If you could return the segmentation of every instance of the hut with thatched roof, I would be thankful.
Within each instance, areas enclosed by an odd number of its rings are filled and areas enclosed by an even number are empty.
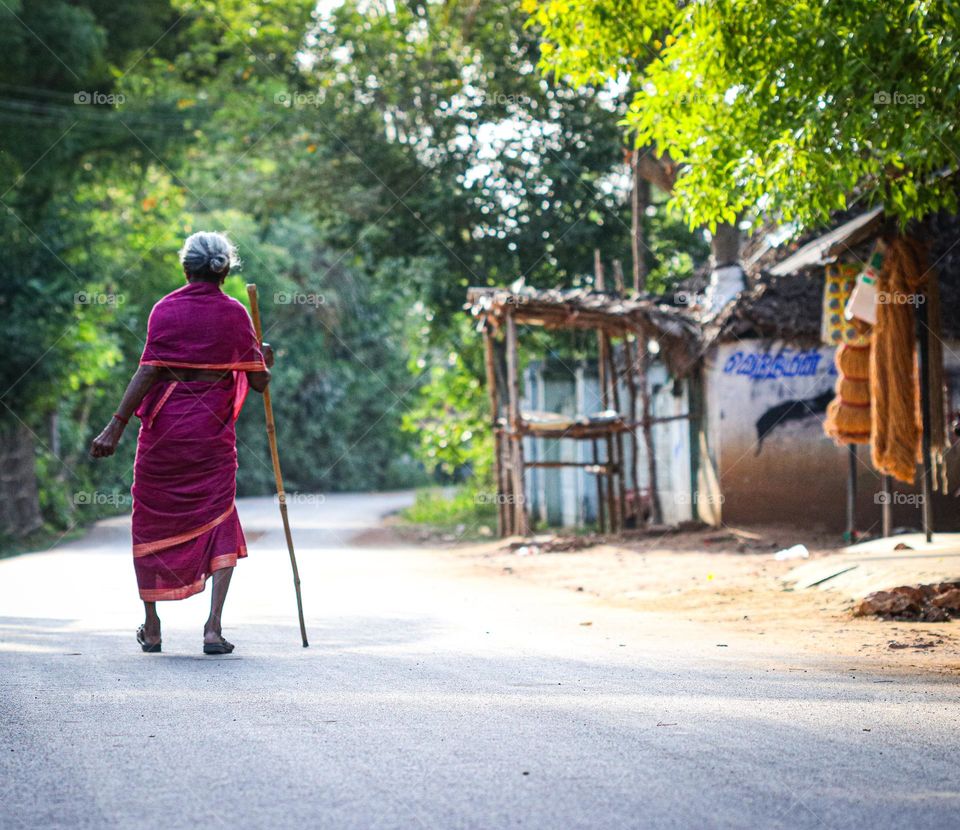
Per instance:
[[[545,524],[581,525],[594,522],[603,530],[619,531],[648,517],[661,521],[655,485],[657,471],[640,467],[641,454],[655,460],[654,442],[664,440],[663,425],[679,421],[685,450],[689,456],[688,413],[658,416],[649,378],[668,375],[679,382],[694,373],[699,363],[701,327],[688,311],[644,298],[625,298],[621,293],[582,289],[537,290],[518,282],[509,288],[469,288],[466,309],[476,318],[487,347],[487,372],[495,434],[495,474],[501,534],[528,532],[533,518]],[[533,362],[521,370],[518,330],[531,326],[596,337],[598,358],[571,365],[560,359]],[[688,461],[679,475],[688,503],[683,516],[668,510],[667,520],[691,518],[692,484]],[[650,360],[651,343],[657,355]]]
[[[953,488],[924,493],[920,487],[891,482],[871,467],[869,450],[839,446],[825,434],[824,423],[839,380],[834,351],[846,335],[841,308],[831,310],[827,281],[860,271],[878,240],[893,232],[880,208],[841,215],[830,230],[783,245],[786,234],[774,229],[751,238],[743,254],[748,286],[724,305],[705,300],[703,274],[681,287],[670,297],[625,297],[619,292],[573,289],[536,290],[518,283],[508,288],[470,288],[466,307],[487,339],[488,372],[497,440],[498,498],[509,504],[501,510],[501,532],[526,532],[531,516],[546,524],[579,525],[593,521],[611,530],[653,521],[675,524],[691,518],[711,524],[782,524],[861,534],[922,525],[917,503],[927,504],[939,530],[959,529],[960,455],[954,445],[944,455],[944,468]],[[939,274],[944,420],[951,434],[960,428],[960,315],[960,217],[940,214],[928,218],[916,232],[927,239],[931,267]],[[587,333],[599,339],[598,359],[571,367],[561,360],[534,362],[521,370],[517,330],[525,325]]]

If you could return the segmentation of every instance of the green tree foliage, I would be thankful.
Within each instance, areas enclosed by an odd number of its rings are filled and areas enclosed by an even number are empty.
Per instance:
[[[345,265],[318,236],[316,226],[302,216],[273,221],[264,241],[258,242],[250,219],[250,232],[234,232],[246,258],[241,276],[231,278],[239,290],[246,279],[257,282],[266,339],[276,347],[277,359],[273,379],[275,419],[283,426],[283,458],[285,481],[290,492],[397,488],[422,481],[410,453],[409,441],[399,430],[400,419],[409,405],[408,394],[417,381],[407,373],[404,337],[406,289],[376,281],[362,270]],[[267,456],[259,396],[252,395],[237,427],[241,467],[237,483],[242,494],[271,492],[274,476]]]
[[[622,149],[615,108],[605,108],[592,92],[578,94],[539,77],[537,43],[522,28],[513,3],[452,6],[437,4],[400,4],[390,12],[373,10],[370,3],[346,2],[336,9],[311,40],[309,58],[295,88],[276,87],[285,130],[276,132],[277,188],[270,201],[293,199],[316,210],[339,244],[372,270],[385,260],[417,261],[417,286],[442,323],[461,307],[466,285],[508,283],[523,274],[533,284],[560,284],[589,268],[595,246],[619,257],[627,253],[629,220],[622,187]]]
[[[547,0],[525,4],[546,39],[542,67],[580,83],[622,82],[626,72],[635,93],[625,122],[641,143],[651,142],[681,164],[674,197],[692,225],[734,221],[739,215],[772,217],[802,225],[819,223],[854,198],[883,202],[889,212],[905,221],[945,207],[955,211],[955,189],[943,174],[955,171],[960,148],[955,117],[960,75],[960,62],[956,46],[960,9],[952,0],[848,0],[837,3],[727,0],[694,3]]]
[[[479,337],[457,321],[468,284],[507,284],[519,277],[538,286],[573,285],[592,269],[593,251],[599,247],[606,257],[628,260],[630,248],[629,181],[618,122],[626,113],[624,102],[591,89],[572,90],[539,75],[539,42],[524,27],[518,4],[399,4],[389,12],[367,3],[345,2],[321,23],[305,51],[308,56],[296,84],[273,87],[285,127],[266,138],[276,190],[264,195],[269,205],[294,202],[314,211],[333,242],[357,268],[413,290],[426,325],[425,340],[414,347],[412,364],[424,381],[409,397],[402,423],[419,444],[419,456],[428,468],[448,474],[465,466],[482,476],[489,469],[491,441]],[[649,243],[655,283],[664,286],[692,272],[692,254],[703,256],[703,245],[660,208],[653,219]]]
[[[58,522],[71,512],[69,493],[86,487],[85,476],[78,470],[75,457],[60,447],[61,436],[70,444],[92,409],[96,386],[105,381],[121,357],[117,334],[110,330],[119,306],[108,272],[89,256],[96,242],[81,233],[86,219],[76,208],[82,190],[136,142],[115,116],[116,82],[127,62],[161,36],[169,5],[144,1],[119,18],[111,4],[99,2],[78,3],[13,0],[0,6],[0,228],[4,241],[3,277],[0,281],[0,312],[11,347],[0,373],[0,436],[3,440],[32,441],[37,449],[42,502],[49,517]],[[166,131],[170,124],[152,119],[140,127]],[[32,476],[21,482],[10,480],[10,487],[34,487]],[[32,529],[34,519],[27,517],[21,529]],[[69,417],[57,421],[62,409]]]
[[[0,370],[1,399],[9,408],[0,417],[17,418],[35,426],[34,414],[47,412],[63,386],[73,389],[95,382],[117,358],[108,341],[102,352],[94,348],[95,332],[110,312],[106,305],[81,302],[89,293],[100,289],[93,271],[86,271],[71,251],[84,244],[76,234],[80,222],[69,195],[93,167],[88,160],[110,144],[109,127],[100,120],[106,110],[88,101],[94,95],[114,95],[113,71],[137,45],[144,48],[161,35],[160,3],[141,3],[121,25],[103,3],[23,2],[4,4],[0,11],[0,123],[3,133],[0,173],[2,210],[0,226],[5,242],[4,268],[9,272],[0,285],[0,310],[13,327],[6,330],[17,346]]]
[[[446,474],[467,469],[482,477],[489,465],[489,428],[480,341],[459,312],[467,284],[505,284],[521,276],[535,285],[576,284],[591,267],[594,247],[610,258],[629,258],[628,180],[619,121],[627,115],[626,101],[590,86],[578,91],[540,75],[540,44],[514,3],[347,3],[319,12],[314,1],[146,0],[139,2],[9,0],[0,5],[0,226],[5,242],[0,314],[13,347],[0,373],[0,433],[25,423],[34,438],[44,518],[60,528],[97,516],[97,506],[77,506],[77,490],[125,495],[132,476],[134,437],[132,428],[115,457],[94,466],[85,457],[90,438],[110,416],[141,353],[148,312],[156,300],[183,283],[175,255],[185,235],[200,229],[227,230],[239,245],[244,264],[225,289],[242,299],[246,280],[258,283],[267,337],[278,348],[273,393],[290,491],[394,487],[417,482],[421,466]],[[253,398],[238,423],[241,494],[268,492],[272,484],[257,399]],[[668,273],[691,268],[696,242],[664,217],[650,239],[651,264]]]
[[[492,469],[493,447],[488,394],[480,379],[485,373],[482,341],[476,334],[469,318],[461,316],[451,328],[451,339],[445,361],[436,359],[428,347],[430,312],[419,303],[411,312],[411,322],[420,329],[410,333],[410,343],[421,343],[421,349],[413,348],[411,356],[411,371],[426,372],[427,376],[413,405],[403,417],[403,429],[417,437],[420,456],[429,472],[439,472],[449,477],[467,469],[480,483],[487,483]]]

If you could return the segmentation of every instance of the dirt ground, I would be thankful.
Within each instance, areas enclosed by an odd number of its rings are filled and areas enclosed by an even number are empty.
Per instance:
[[[634,536],[614,542],[596,537],[535,537],[533,543],[519,538],[478,543],[423,542],[423,533],[389,522],[384,528],[366,535],[365,544],[415,544],[455,558],[471,575],[524,581],[538,586],[585,593],[599,602],[653,614],[674,616],[679,621],[713,627],[720,643],[724,637],[773,638],[800,653],[850,657],[851,666],[869,663],[872,668],[908,672],[920,670],[960,676],[960,639],[956,623],[917,623],[852,617],[853,599],[829,588],[796,590],[784,579],[798,561],[775,561],[775,551],[801,542],[808,547],[811,558],[827,556],[843,546],[835,536],[805,535],[781,528],[752,528],[748,531],[714,529]]]

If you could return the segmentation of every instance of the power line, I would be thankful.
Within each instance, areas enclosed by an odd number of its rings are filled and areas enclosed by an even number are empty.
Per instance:
[[[110,110],[86,104],[75,104],[71,106],[52,105],[44,102],[30,101],[0,97],[0,118],[9,123],[20,123],[26,125],[35,125],[61,126],[66,123],[75,122],[79,128],[104,132],[126,132],[128,128],[135,131],[139,130],[154,135],[183,135],[186,118],[167,117],[154,113]]]

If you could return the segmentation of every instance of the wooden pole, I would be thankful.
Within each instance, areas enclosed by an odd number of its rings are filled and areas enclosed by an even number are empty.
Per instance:
[[[647,268],[644,256],[645,247],[644,240],[644,220],[645,212],[650,200],[650,184],[640,176],[639,149],[634,149],[631,161],[633,183],[631,197],[631,209],[632,225],[631,232],[633,267],[633,290],[638,294],[646,288]]]
[[[604,533],[604,498],[603,475],[598,472],[595,476],[596,480],[597,494],[597,528],[600,533]],[[600,464],[598,439],[594,438],[592,441],[593,462],[596,467]]]
[[[881,478],[883,495],[881,507],[882,529],[882,534],[884,538],[892,536],[892,479],[890,475],[883,474]]]
[[[623,270],[621,261],[616,258],[613,262],[613,268],[614,288],[618,296],[622,298],[626,295]]]
[[[486,376],[491,412],[491,427],[493,431],[494,445],[493,476],[496,488],[498,534],[502,539],[506,534],[506,523],[504,513],[506,507],[502,482],[501,455],[502,437],[498,426],[499,412],[498,392],[496,382],[495,362],[493,336],[488,325],[484,329]]]
[[[512,449],[511,455],[513,495],[514,532],[523,535],[529,535],[529,523],[525,503],[524,472],[524,461],[521,429],[522,423],[520,408],[519,375],[519,366],[516,321],[511,310],[505,315],[508,400],[509,437]]]
[[[630,420],[630,444],[631,452],[630,481],[634,495],[634,506],[636,510],[636,521],[635,526],[639,527],[641,523],[640,510],[639,459],[639,439],[637,433],[637,395],[636,380],[634,374],[634,366],[633,346],[627,334],[623,338],[624,362],[626,369],[626,379],[628,394],[628,416]]]
[[[622,433],[618,431],[613,437],[613,445],[616,455],[613,466],[616,484],[617,501],[616,524],[617,531],[623,531],[625,508],[625,493],[623,451],[623,438]],[[604,333],[605,347],[609,364],[609,373],[611,389],[610,396],[613,409],[621,415],[618,375],[616,370],[614,349],[609,334]]]
[[[607,497],[608,519],[609,532],[614,533],[618,532],[615,485],[614,475],[612,471],[615,463],[615,453],[613,437],[609,432],[605,437],[608,473],[607,480]]]
[[[849,544],[854,544],[856,540],[856,509],[857,491],[858,457],[857,445],[852,443],[848,445],[847,505],[847,526],[846,539]]]
[[[611,373],[612,363],[610,359],[610,340],[602,328],[597,328],[598,348],[598,376],[601,398],[601,406],[604,411],[611,407],[610,387],[611,376],[615,387],[615,374]],[[613,442],[608,437],[606,441],[606,462],[608,470],[606,484],[608,509],[607,521],[609,533],[617,532],[617,513],[615,505],[616,499],[614,493],[615,481],[613,471],[615,463]],[[605,277],[600,249],[594,249],[594,260],[595,289],[599,291],[605,291]]]
[[[656,524],[661,524],[663,520],[659,496],[656,464],[651,417],[652,413],[648,374],[649,360],[649,352],[646,343],[638,343],[638,353],[641,398],[643,419],[643,434],[648,466],[648,484],[651,502],[651,523]]]
[[[692,497],[691,518],[697,521],[700,517],[700,496],[701,443],[701,429],[703,417],[703,399],[702,378],[699,370],[690,374],[686,381],[688,396],[688,437],[690,449],[690,484]],[[707,499],[709,510],[708,517],[712,520],[719,518],[713,504],[712,493]],[[703,458],[703,464],[709,467],[709,459]]]
[[[302,642],[303,647],[308,647],[303,611],[300,580],[288,516],[285,493],[280,465],[270,390],[268,386],[263,392],[266,426],[284,532],[293,574]],[[253,322],[258,342],[262,345],[262,330],[258,304],[257,288],[255,284],[246,284]]]
[[[931,424],[932,420],[930,386],[930,350],[927,302],[921,302],[916,307],[916,322],[919,341],[919,364],[922,429],[922,499],[921,510],[923,530],[928,543],[932,541],[933,525],[932,500]]]
[[[636,527],[640,526],[640,490],[638,470],[639,458],[639,442],[636,425],[637,417],[637,393],[633,347],[629,335],[625,334],[623,338],[624,361],[629,402],[629,411],[628,416],[631,423],[630,433],[631,445],[631,482],[634,494],[635,508],[637,512]],[[624,279],[622,265],[619,260],[614,260],[614,273],[618,289],[622,291]]]
[[[503,508],[504,526],[504,532],[507,537],[516,533],[514,509],[515,500],[512,476],[513,467],[512,452],[512,443],[509,437],[509,426],[501,428],[499,438],[499,453],[501,468],[501,476],[504,504]]]
[[[500,468],[500,484],[503,494],[503,508],[504,530],[505,537],[515,534],[515,524],[514,507],[515,501],[512,474],[513,469],[512,452],[512,442],[510,438],[509,411],[505,409],[506,417],[504,423],[498,430],[499,443],[496,448],[498,453]],[[496,347],[496,340],[493,340],[494,371],[496,378],[496,389],[501,390],[507,390],[507,407],[509,400],[509,386],[505,363],[501,358]],[[500,392],[498,391],[498,410],[501,405],[500,400]]]
[[[597,327],[598,353],[598,376],[601,401],[601,408],[605,410],[609,407],[608,384],[607,371],[608,367],[607,352],[607,340],[604,336],[602,328]],[[597,291],[605,291],[605,279],[601,255],[599,249],[594,250],[594,263],[595,287]]]

